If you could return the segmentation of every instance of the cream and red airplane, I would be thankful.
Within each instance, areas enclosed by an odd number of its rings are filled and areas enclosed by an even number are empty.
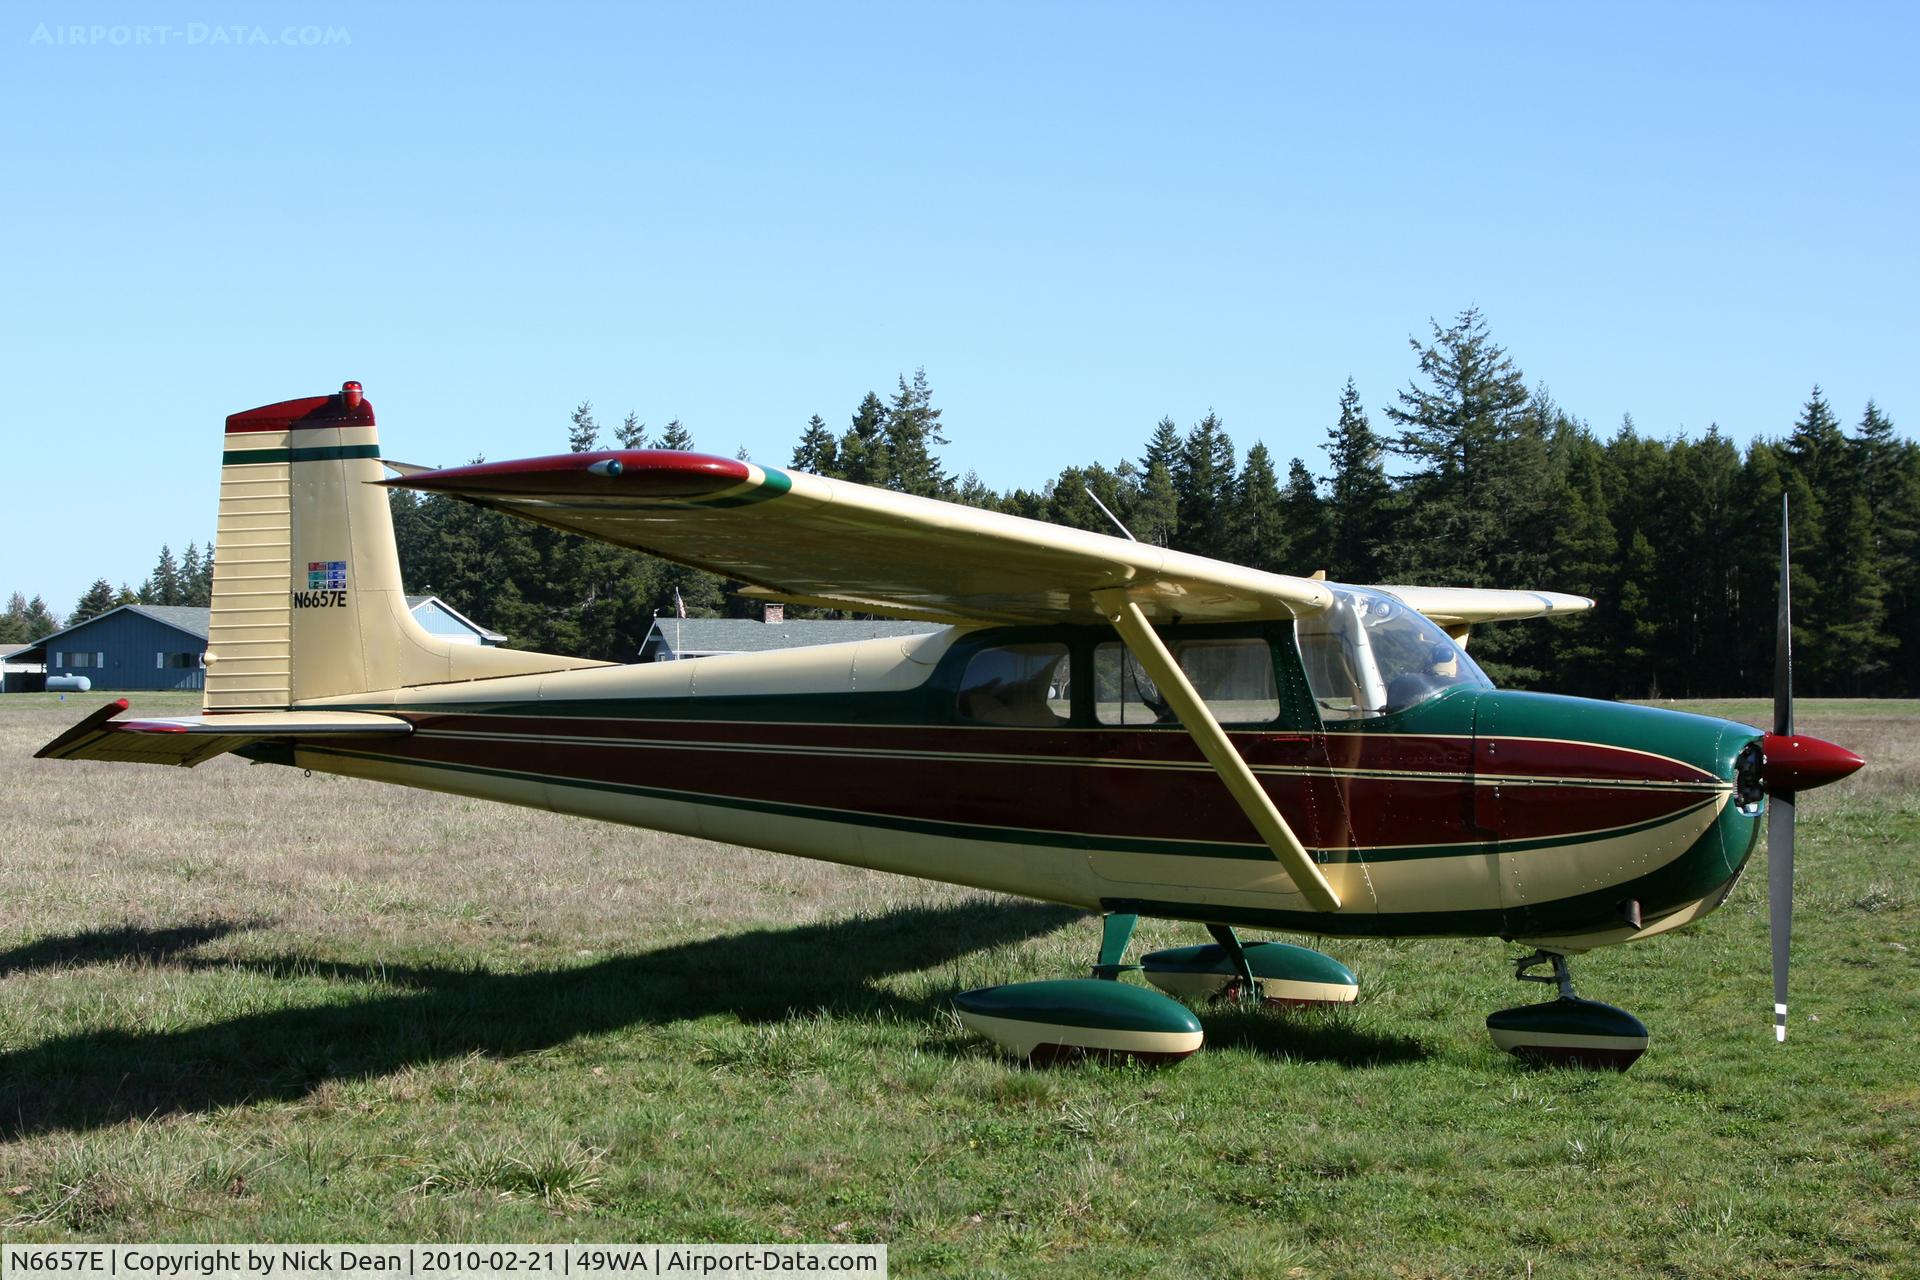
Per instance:
[[[1536,947],[1515,974],[1558,985],[1560,997],[1492,1015],[1495,1042],[1522,1055],[1624,1067],[1646,1047],[1647,1030],[1626,1012],[1572,995],[1566,956],[1687,926],[1724,902],[1754,848],[1770,798],[1777,1029],[1783,1039],[1793,793],[1844,776],[1862,763],[1843,748],[1793,734],[1784,626],[1774,731],[1673,711],[1494,688],[1464,650],[1474,624],[1583,611],[1590,599],[1532,591],[1358,586],[1273,574],[1130,541],[735,460],[669,451],[595,452],[432,470],[381,462],[372,407],[351,381],[341,392],[235,413],[226,423],[203,713],[152,719],[109,704],[40,751],[48,757],[194,765],[219,754],[531,806],[1069,904],[1106,916],[1095,978],[993,987],[955,997],[962,1019],[1021,1056],[1181,1057],[1199,1047],[1203,1028],[1185,1004],[1116,977],[1134,967],[1171,992],[1314,1003],[1352,999],[1354,975],[1331,957],[1288,943],[1240,943],[1237,928],[1342,936],[1490,936]],[[385,485],[445,495],[746,582],[745,596],[941,623],[926,635],[635,666],[446,642],[417,626],[405,600]],[[1205,923],[1218,941],[1123,962],[1134,921],[1142,915]]]

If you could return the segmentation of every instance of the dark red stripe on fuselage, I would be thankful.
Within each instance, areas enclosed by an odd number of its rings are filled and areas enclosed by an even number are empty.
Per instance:
[[[670,739],[693,743],[795,747],[834,751],[914,751],[1151,763],[1205,763],[1190,736],[1175,728],[1053,729],[793,722],[414,713],[409,715],[421,729],[616,739]],[[1307,766],[1439,774],[1534,775],[1580,781],[1717,785],[1721,780],[1696,767],[1655,754],[1597,744],[1541,739],[1498,739],[1491,750],[1466,735],[1314,734],[1233,731],[1234,744],[1253,767]]]
[[[415,736],[377,749],[381,755],[751,802],[853,811],[909,821],[1048,830],[1087,836],[1265,846],[1185,734],[1158,731],[1086,732],[501,716],[415,715]],[[1490,840],[1537,840],[1658,820],[1699,805],[1713,787],[1677,787],[1671,777],[1634,780],[1615,762],[1557,751],[1554,755],[1582,775],[1502,783],[1497,806],[1476,802],[1475,780],[1466,772],[1469,739],[1419,738],[1360,753],[1336,749],[1335,755],[1366,760],[1380,775],[1333,772],[1321,740],[1299,735],[1236,735],[1236,740],[1256,768],[1300,771],[1262,774],[1262,783],[1305,843],[1318,848],[1470,845],[1483,848]],[[1590,757],[1616,754],[1655,762],[1659,758],[1589,746]]]

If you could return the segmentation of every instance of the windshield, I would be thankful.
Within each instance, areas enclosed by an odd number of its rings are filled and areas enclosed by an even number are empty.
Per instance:
[[[1492,684],[1467,654],[1436,624],[1385,593],[1333,585],[1334,605],[1320,614],[1296,619],[1296,634],[1310,688],[1326,721],[1371,717],[1405,709],[1457,687],[1492,688]]]

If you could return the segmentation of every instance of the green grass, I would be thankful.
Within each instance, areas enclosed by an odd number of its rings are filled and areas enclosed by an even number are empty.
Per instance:
[[[1483,1015],[1540,994],[1510,981],[1510,948],[1494,940],[1329,943],[1361,976],[1362,1002],[1349,1012],[1293,1015],[1203,1009],[1209,1048],[1175,1069],[1018,1069],[958,1028],[949,997],[967,986],[1078,973],[1097,948],[1096,922],[1063,909],[524,811],[220,760],[191,772],[28,761],[32,749],[102,699],[0,699],[0,1135],[0,1218],[7,1240],[885,1240],[897,1275],[1759,1277],[1920,1275],[1920,705],[1803,704],[1802,729],[1862,748],[1869,770],[1803,800],[1792,1040],[1771,1038],[1762,864],[1725,908],[1690,931],[1576,960],[1582,993],[1632,1008],[1654,1032],[1650,1053],[1626,1076],[1528,1069],[1491,1048]],[[1146,947],[1201,940],[1197,927],[1148,923]],[[1712,709],[1753,719],[1759,702]]]

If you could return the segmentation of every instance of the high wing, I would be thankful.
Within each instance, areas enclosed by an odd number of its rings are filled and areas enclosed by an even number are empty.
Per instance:
[[[196,715],[180,717],[115,718],[130,708],[125,698],[103,706],[34,753],[37,758],[97,760],[126,763],[152,763],[191,767],[254,741],[403,735],[412,731],[405,719],[374,713],[312,711],[278,711]]]
[[[745,462],[672,450],[589,452],[400,475],[380,483],[441,494],[745,581],[756,598],[949,623],[1091,622],[1108,617],[1092,596],[1118,588],[1152,621],[1280,619],[1323,611],[1333,598],[1323,582],[1273,574],[1115,537]]]
[[[1378,585],[1369,589],[1388,593],[1443,627],[1466,627],[1485,622],[1526,619],[1591,610],[1596,602],[1586,597],[1562,593],[1491,589]]]

